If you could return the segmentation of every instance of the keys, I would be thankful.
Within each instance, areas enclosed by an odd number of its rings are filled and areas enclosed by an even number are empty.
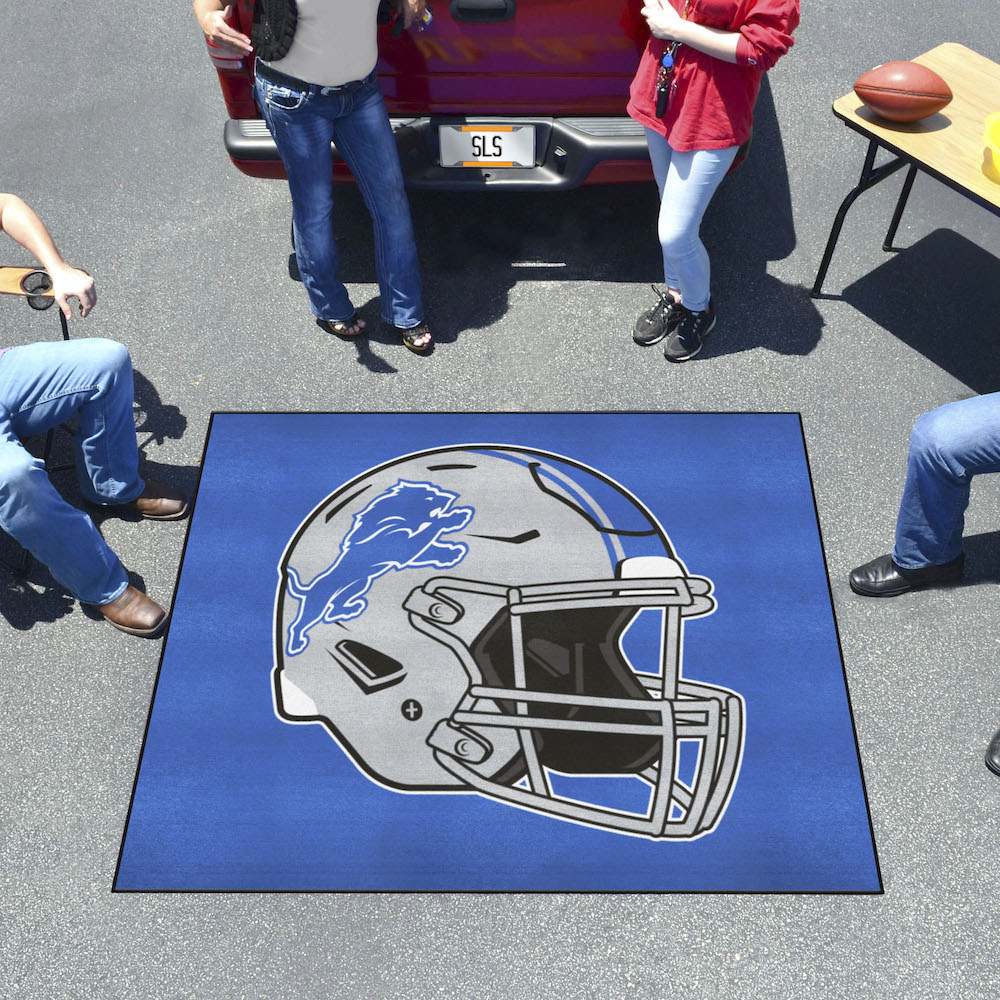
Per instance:
[[[670,93],[670,80],[674,66],[677,43],[673,42],[665,51],[661,59],[656,82],[656,109],[655,113],[657,118],[662,118],[666,112],[666,108]]]
[[[666,108],[669,95],[669,89],[662,88],[658,86],[657,91],[656,105],[655,114],[657,118],[663,118],[666,112]]]

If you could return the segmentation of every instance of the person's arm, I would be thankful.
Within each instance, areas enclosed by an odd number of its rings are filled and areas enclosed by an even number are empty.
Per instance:
[[[711,28],[686,20],[670,5],[669,0],[647,0],[641,12],[646,19],[652,34],[658,38],[681,43],[732,64],[737,62],[736,49],[741,37],[740,32],[732,32]]]
[[[72,312],[68,299],[73,296],[79,300],[81,316],[87,316],[96,303],[96,293],[93,279],[85,272],[66,264],[43,223],[27,204],[15,195],[0,192],[0,229],[33,254],[52,278],[54,296],[66,318],[71,318]]]
[[[251,50],[251,41],[247,36],[238,31],[226,22],[231,5],[219,0],[194,0],[193,9],[197,20],[208,41],[225,53],[240,57],[246,56]]]
[[[683,19],[667,0],[647,0],[642,10],[653,35],[661,39],[674,40],[726,62],[753,67],[765,71],[771,68],[793,43],[792,33],[799,20],[799,0],[759,0],[739,31],[724,31]]]

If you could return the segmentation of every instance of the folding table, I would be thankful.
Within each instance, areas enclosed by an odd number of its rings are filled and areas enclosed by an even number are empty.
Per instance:
[[[953,93],[953,101],[940,112],[915,123],[893,123],[880,118],[864,106],[853,90],[833,103],[833,112],[845,124],[870,140],[859,183],[846,195],[836,216],[811,293],[812,297],[819,297],[847,212],[859,195],[903,167],[909,166],[882,249],[889,252],[918,170],[923,171],[994,214],[1000,216],[1000,185],[984,173],[985,154],[984,131],[986,117],[1000,110],[1000,65],[957,43],[944,43],[912,60],[932,69],[947,82]],[[892,159],[876,167],[875,160],[880,147],[895,155]]]

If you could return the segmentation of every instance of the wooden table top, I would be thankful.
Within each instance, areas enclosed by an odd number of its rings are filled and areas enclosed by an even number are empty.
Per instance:
[[[954,94],[952,102],[939,113],[916,123],[893,123],[877,117],[865,107],[853,91],[835,101],[833,105],[834,113],[853,128],[876,139],[933,172],[949,179],[982,201],[1000,210],[1000,185],[984,175],[983,167],[986,148],[983,136],[987,116],[1000,111],[1000,65],[957,43],[944,43],[912,60],[933,70],[947,82]]]

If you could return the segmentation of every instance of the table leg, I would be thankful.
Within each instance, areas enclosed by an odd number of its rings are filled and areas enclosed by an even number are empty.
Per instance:
[[[823,283],[829,267],[847,212],[859,195],[907,164],[908,162],[898,157],[874,169],[874,161],[879,147],[876,139],[870,141],[864,164],[858,183],[848,194],[843,201],[838,211],[810,294],[814,298],[820,297]]]
[[[47,469],[51,473],[65,471],[74,468],[75,463],[64,464],[50,467],[49,463],[54,442],[55,428],[51,428],[47,433],[42,457]],[[63,342],[71,339],[66,318],[61,309],[57,306],[58,317],[60,322]]]
[[[892,245],[918,169],[915,165],[911,165],[904,180],[900,195],[886,236],[882,246],[883,251],[889,252],[895,249]]]

